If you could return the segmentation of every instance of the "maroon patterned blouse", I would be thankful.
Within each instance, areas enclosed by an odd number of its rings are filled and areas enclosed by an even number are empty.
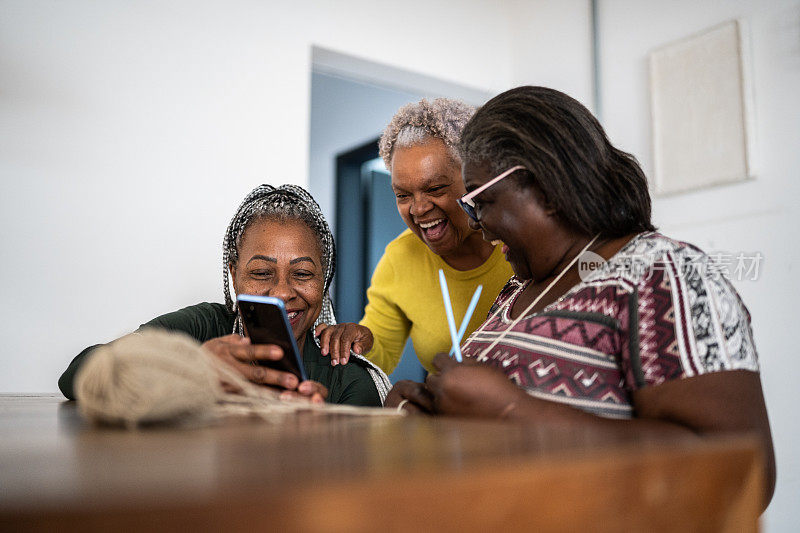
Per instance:
[[[706,255],[694,246],[651,232],[636,236],[602,267],[590,272],[565,295],[542,311],[523,318],[486,354],[487,349],[510,324],[509,309],[528,282],[514,277],[504,287],[489,313],[489,318],[465,342],[462,348],[464,355],[496,366],[533,396],[566,404],[602,416],[625,419],[635,415],[630,394],[642,387],[710,372],[738,369],[758,371],[758,363],[751,330],[749,313],[729,281]]]

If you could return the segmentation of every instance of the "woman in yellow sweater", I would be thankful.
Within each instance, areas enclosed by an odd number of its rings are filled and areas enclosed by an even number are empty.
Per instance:
[[[466,193],[461,176],[461,163],[456,147],[462,129],[474,112],[474,108],[458,101],[440,98],[432,101],[423,100],[402,107],[387,126],[380,140],[380,153],[389,171],[399,213],[408,228],[388,245],[374,272],[367,294],[368,302],[361,323],[318,328],[323,355],[330,354],[332,365],[347,363],[351,350],[364,356],[390,374],[399,363],[406,340],[410,336],[420,362],[426,370],[433,371],[432,360],[437,353],[450,351],[451,342],[438,281],[438,270],[442,269],[446,276],[455,315],[460,323],[476,286],[483,285],[481,297],[467,329],[466,336],[483,322],[494,299],[513,273],[496,243],[487,243],[479,232],[469,228],[467,216],[455,201]]]

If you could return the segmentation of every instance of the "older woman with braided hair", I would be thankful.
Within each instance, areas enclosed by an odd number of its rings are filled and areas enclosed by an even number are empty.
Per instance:
[[[482,293],[466,330],[466,335],[478,327],[486,316],[494,297],[513,274],[499,247],[482,239],[480,232],[469,227],[468,218],[456,202],[465,192],[461,174],[461,160],[457,147],[462,130],[474,112],[474,108],[460,101],[440,98],[432,101],[424,100],[401,107],[386,127],[380,140],[380,153],[390,174],[398,212],[409,228],[388,244],[374,272],[367,294],[368,302],[360,325],[348,324],[322,330],[320,336],[324,355],[330,352],[332,364],[347,362],[351,352],[364,354],[386,372],[392,372],[399,362],[407,339],[411,337],[418,360],[429,372],[434,370],[432,360],[436,353],[450,350],[451,341],[438,280],[438,269],[445,273],[455,315],[463,318],[476,286],[483,285]]]
[[[202,303],[160,316],[144,324],[140,328],[158,328],[182,332],[203,343],[204,347],[252,382],[287,389],[286,394],[307,396],[312,400],[355,405],[380,406],[385,399],[389,384],[385,374],[373,364],[357,355],[353,364],[334,368],[323,358],[312,329],[318,323],[336,324],[328,292],[335,269],[335,246],[330,229],[314,199],[301,187],[290,185],[277,186],[261,185],[252,191],[242,202],[227,229],[223,243],[223,285],[225,304]],[[261,360],[277,360],[283,356],[281,348],[271,345],[254,345],[245,337],[240,316],[230,289],[231,283],[235,294],[271,295],[284,301],[292,329],[310,381],[299,383],[295,375],[255,364]],[[77,371],[97,346],[93,346],[78,354],[59,380],[59,387],[67,398],[74,399],[74,381]]]
[[[734,287],[699,248],[657,232],[651,221],[651,203],[646,176],[633,156],[612,145],[601,125],[581,103],[554,89],[527,86],[510,89],[487,102],[464,128],[459,145],[465,189],[471,191],[459,199],[473,227],[489,242],[500,242],[515,275],[497,296],[490,315],[462,344],[463,363],[439,353],[433,361],[437,371],[415,387],[407,383],[397,396],[393,390],[385,405],[449,416],[507,419],[548,432],[575,432],[616,442],[661,441],[672,438],[748,433],[760,441],[764,471],[764,508],[769,503],[775,483],[774,454],[749,312]]]

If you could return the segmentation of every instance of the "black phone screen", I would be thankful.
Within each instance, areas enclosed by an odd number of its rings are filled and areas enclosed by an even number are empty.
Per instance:
[[[297,350],[296,343],[282,304],[277,305],[272,303],[259,302],[240,300],[238,304],[246,332],[253,344],[273,344],[278,346],[284,351],[284,357],[276,361],[260,361],[259,364],[279,370],[294,373],[301,381],[306,379],[301,357]]]

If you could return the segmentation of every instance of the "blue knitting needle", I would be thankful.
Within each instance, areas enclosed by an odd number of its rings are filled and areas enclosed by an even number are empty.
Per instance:
[[[448,291],[446,280],[442,269],[439,269],[439,280],[443,298],[447,321],[451,337],[453,351],[455,349],[455,361],[462,362],[462,355],[460,351],[459,340],[457,334],[454,317]]]
[[[476,289],[473,295],[462,322],[457,334],[459,345],[464,335],[469,322],[474,311],[476,307],[482,290],[482,285],[479,285]],[[449,355],[454,355],[454,350],[452,347]]]
[[[440,286],[442,293],[446,315],[451,336],[452,346],[450,353],[453,354],[458,362],[462,362],[462,355],[460,349],[460,341],[464,334],[467,326],[477,304],[483,286],[478,286],[472,297],[472,298],[458,332],[456,330],[455,321],[446,281],[443,270],[439,269],[439,276]]]

